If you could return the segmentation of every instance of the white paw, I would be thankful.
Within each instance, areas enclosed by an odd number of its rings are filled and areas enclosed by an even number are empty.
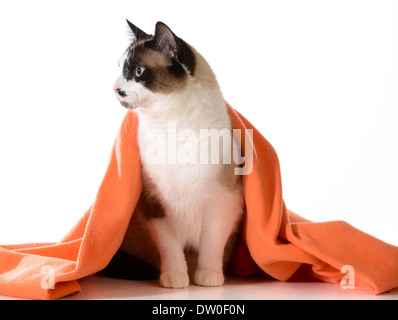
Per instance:
[[[199,286],[211,287],[215,287],[223,285],[224,281],[224,277],[222,272],[215,271],[213,270],[203,269],[201,270],[196,270],[195,274],[194,275],[194,279],[195,283]]]
[[[160,276],[160,285],[165,288],[168,288],[179,289],[188,287],[189,283],[189,278],[187,274],[179,271],[165,271],[167,272],[162,272]]]

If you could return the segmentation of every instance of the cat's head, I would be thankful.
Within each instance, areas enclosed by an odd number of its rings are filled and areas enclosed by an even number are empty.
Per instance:
[[[132,109],[149,105],[154,101],[159,99],[163,96],[177,92],[185,88],[190,77],[193,77],[195,73],[196,59],[192,48],[181,39],[176,36],[164,23],[160,22],[156,23],[155,35],[149,35],[144,32],[127,20],[128,24],[133,36],[133,41],[127,49],[121,62],[122,72],[121,76],[116,81],[114,88],[117,98],[124,107]]]

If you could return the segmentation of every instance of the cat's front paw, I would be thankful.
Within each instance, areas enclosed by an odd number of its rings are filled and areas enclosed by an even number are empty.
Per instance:
[[[189,276],[185,273],[178,271],[167,271],[161,273],[159,281],[160,281],[160,285],[165,288],[179,289],[188,287],[189,283]]]
[[[222,286],[224,282],[224,276],[222,272],[207,269],[203,269],[201,270],[196,270],[196,271],[194,275],[194,279],[195,283],[199,286],[212,287]]]

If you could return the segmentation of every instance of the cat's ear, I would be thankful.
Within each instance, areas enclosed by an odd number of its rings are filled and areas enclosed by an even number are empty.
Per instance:
[[[162,53],[166,55],[171,58],[173,58],[177,57],[178,47],[179,43],[179,39],[171,30],[168,26],[161,22],[157,22],[156,27],[156,29],[154,39],[156,41],[156,45],[158,49]]]
[[[137,40],[144,39],[149,37],[150,36],[143,31],[137,27],[128,20],[126,19],[127,22],[129,27],[130,27],[132,34],[135,40]]]

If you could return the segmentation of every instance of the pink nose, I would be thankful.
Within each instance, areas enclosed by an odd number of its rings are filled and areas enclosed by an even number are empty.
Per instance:
[[[119,88],[114,88],[114,92],[117,93],[119,93],[117,92],[121,89]]]

